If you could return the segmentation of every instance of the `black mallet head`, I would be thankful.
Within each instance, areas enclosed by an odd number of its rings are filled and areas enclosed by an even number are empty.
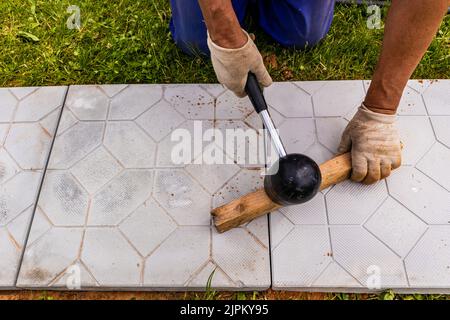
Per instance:
[[[321,174],[319,166],[310,158],[301,154],[287,154],[286,156],[279,158],[275,164],[269,170],[269,174],[265,176],[264,183],[264,188],[267,194],[274,202],[284,206],[303,203],[313,198],[318,191],[321,184]]]

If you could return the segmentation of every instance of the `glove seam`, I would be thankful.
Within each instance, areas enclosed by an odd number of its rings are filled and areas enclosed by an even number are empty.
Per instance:
[[[362,103],[358,110],[363,116],[370,120],[374,120],[380,122],[388,124],[393,124],[395,121],[397,117],[396,115],[387,115],[379,113],[374,112],[370,110]]]
[[[243,29],[242,30],[245,34],[247,37],[247,41],[242,47],[238,48],[225,48],[218,45],[210,38],[210,35],[208,31],[207,32],[207,40],[210,45],[215,49],[225,53],[231,53],[236,52],[243,51],[253,43],[253,41],[250,37],[248,33]]]

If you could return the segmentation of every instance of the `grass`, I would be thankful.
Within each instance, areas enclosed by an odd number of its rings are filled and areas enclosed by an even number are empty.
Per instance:
[[[401,295],[395,294],[391,291],[387,291],[379,294],[358,294],[336,293],[318,293],[296,292],[267,290],[262,292],[214,292],[213,296],[211,293],[185,292],[115,292],[87,292],[65,291],[20,291],[0,292],[0,300],[14,300],[18,299],[27,300],[128,300],[168,300],[172,299],[185,300],[450,300],[450,296],[446,295],[429,295],[415,294]]]
[[[209,60],[200,57],[192,58],[182,53],[172,42],[168,27],[170,10],[167,0],[76,1],[72,0],[9,0],[0,2],[0,86],[27,86],[108,83],[190,83],[217,82]],[[382,39],[383,30],[369,30],[366,26],[367,15],[365,6],[347,5],[338,5],[330,32],[324,41],[319,45],[304,51],[288,50],[274,43],[250,22],[249,31],[256,33],[257,42],[272,76],[276,81],[289,80],[361,79],[371,77],[377,58]],[[396,295],[391,290],[378,295],[278,292],[270,290],[262,292],[216,292],[211,289],[211,275],[204,293],[134,293],[21,292],[1,293],[0,299],[17,298],[46,299],[120,298],[127,299],[163,298],[200,299],[328,299],[337,300],[374,299],[390,300],[395,299],[413,300],[434,299],[450,299],[444,295]],[[450,78],[450,16],[446,16],[437,35],[414,74],[412,78]],[[75,4],[81,8],[81,29],[69,30],[66,25],[69,14],[66,8]],[[383,17],[387,14],[384,7]]]
[[[18,291],[0,292],[0,300],[171,300],[175,299],[180,300],[450,300],[450,295],[396,294],[391,290],[387,290],[378,294],[325,293],[316,292],[316,293],[284,291],[275,291],[271,289],[264,291],[257,291],[249,292],[243,291],[233,292],[215,291],[212,287],[212,283],[216,270],[214,269],[209,276],[205,285],[205,290],[202,292],[129,292],[98,292],[92,291],[88,292],[66,291]]]
[[[217,82],[209,60],[189,57],[176,48],[172,41],[168,27],[170,8],[167,0],[80,1],[76,0],[9,0],[0,2],[0,20],[2,24],[0,31],[0,86],[56,85],[106,83],[170,83]],[[305,51],[299,51],[282,48],[250,24],[249,30],[256,33],[257,42],[274,80],[309,80],[370,78],[375,65],[382,38],[383,30],[370,30],[366,26],[367,15],[365,6],[347,5],[338,5],[330,32],[322,44]],[[436,37],[412,78],[450,78],[450,16],[446,16]],[[75,4],[81,8],[81,29],[69,30],[66,25],[69,15],[66,8]],[[386,12],[383,8],[383,18]]]

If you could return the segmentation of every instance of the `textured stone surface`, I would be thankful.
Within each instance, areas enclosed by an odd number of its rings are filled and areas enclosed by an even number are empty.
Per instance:
[[[128,237],[141,254],[141,255],[146,256],[155,249],[178,227],[176,223],[155,201],[151,200],[146,202],[140,207],[121,224],[120,228],[124,234]],[[152,235],[149,239],[148,234]]]
[[[417,165],[417,168],[423,172],[449,191],[450,191],[450,170],[443,170],[450,162],[450,149],[440,143],[436,143],[429,151],[421,160]]]
[[[179,112],[187,119],[214,120],[214,98],[200,86],[196,85],[171,85],[166,88],[164,95],[165,99]]]
[[[35,242],[26,247],[26,251],[27,259],[22,260],[18,282],[22,285],[32,287],[47,286],[60,274],[69,266],[75,262],[79,253],[79,247],[83,234],[83,230],[79,228],[52,228]],[[32,228],[31,233],[35,232]]]
[[[427,112],[421,94],[417,91],[407,86],[404,91],[401,99],[399,105],[397,112],[400,115],[427,115]]]
[[[405,260],[405,266],[409,273],[409,279],[411,286],[419,288],[435,288],[448,289],[450,280],[450,275],[449,271],[450,259],[448,251],[450,244],[450,226],[436,226],[428,229],[417,245]]]
[[[234,124],[225,118],[222,123],[214,122],[215,98],[231,95],[220,86],[179,85],[175,86],[130,86],[77,86],[69,89],[67,101],[71,104],[65,107],[47,173],[33,224],[18,283],[18,287],[46,287],[68,289],[77,277],[80,288],[143,288],[169,290],[204,289],[210,274],[214,272],[213,285],[217,288],[238,289],[264,289],[270,286],[269,242],[267,216],[227,234],[217,234],[211,224],[210,210],[219,202],[227,201],[237,194],[244,194],[261,185],[262,178],[255,168],[247,168],[246,163],[236,165],[219,145],[219,140],[202,144],[202,134],[209,129],[245,128],[257,132],[243,122],[248,113],[236,113]],[[192,137],[198,134],[200,139],[200,149],[192,139],[186,144],[192,147],[185,163],[173,163],[172,152],[179,141],[172,141],[172,133],[179,128]],[[215,149],[228,164],[206,164],[208,153]],[[10,176],[16,170],[12,167],[7,171]],[[237,190],[234,194],[227,192],[231,189]],[[52,256],[45,255],[45,251],[52,252]],[[7,158],[0,153],[0,159]]]
[[[369,186],[346,182],[322,191],[309,203],[280,209],[270,215],[270,243],[266,216],[220,235],[212,226],[209,213],[211,209],[262,186],[264,160],[249,164],[249,155],[235,155],[220,138],[229,129],[242,129],[257,135],[262,123],[247,99],[239,99],[219,85],[136,85],[76,86],[71,88],[61,120],[28,241],[17,285],[21,287],[74,289],[93,288],[172,290],[204,290],[211,273],[213,287],[223,289],[263,289],[272,285],[275,289],[373,292],[388,288],[412,292],[450,291],[449,264],[450,188],[447,164],[450,160],[448,81],[412,81],[408,83],[400,103],[398,124],[404,145],[402,166],[385,181]],[[36,189],[41,177],[40,167],[48,158],[37,154],[30,139],[10,143],[11,136],[18,140],[24,133],[37,137],[40,127],[52,136],[52,129],[59,117],[58,104],[50,103],[40,110],[31,99],[41,88],[18,88],[0,91],[4,111],[0,116],[0,162],[5,165],[0,180],[0,251],[7,262],[0,272],[0,279],[17,272],[18,254],[28,234],[24,227],[31,219]],[[334,155],[342,131],[362,100],[370,81],[317,81],[309,82],[278,83],[265,91],[271,112],[289,152],[303,152],[321,163]],[[180,132],[192,137],[205,134],[200,142],[188,141],[191,147],[183,162],[173,163],[173,151],[179,144]],[[16,109],[21,109],[20,122],[12,125]],[[20,191],[20,202],[5,194]],[[228,164],[206,163],[211,160],[225,159]],[[247,141],[241,143],[247,150],[252,145]],[[211,128],[219,129],[220,133],[208,133]],[[31,151],[27,154],[21,153],[20,148]],[[41,92],[35,101],[43,101]]]
[[[345,181],[333,187],[326,195],[326,200],[328,207],[328,215],[330,224],[361,224],[370,216],[387,197],[387,190],[384,180],[368,186],[350,181]]]
[[[399,130],[400,138],[404,146],[402,152],[402,165],[415,165],[425,154],[428,151],[435,141],[435,137],[433,131],[430,121],[426,116],[401,116],[398,118],[397,125]]]
[[[312,145],[315,141],[315,137],[314,130],[315,132],[314,122],[312,119],[294,118],[289,118],[284,121],[278,129],[280,133],[283,137],[283,142],[288,153],[304,153],[306,149]]]
[[[274,288],[283,287],[296,286],[297,282],[303,283],[305,287],[309,286],[320,274],[331,261],[331,252],[328,228],[325,226],[296,226],[272,252],[272,258],[274,262],[273,267]]]
[[[108,108],[109,101],[107,97],[98,87],[94,86],[89,87],[79,86],[73,86],[71,89],[71,94],[66,101],[66,107],[70,109],[75,116],[80,120],[102,120],[106,119]]]
[[[398,287],[403,288],[407,287],[408,285],[402,259],[396,255],[393,251],[364,229],[358,226],[338,226],[330,229],[332,246],[333,246],[333,259],[358,280],[358,282],[368,289],[376,289],[370,287],[372,272],[379,276],[380,286],[383,288],[394,288]]]
[[[141,281],[140,272],[142,268],[142,264],[141,257],[125,238],[115,229],[105,228],[88,228],[86,232],[80,259],[85,263],[86,267],[90,270],[97,281],[103,286],[119,287],[123,286],[128,287],[135,287],[139,285]]]
[[[162,98],[162,90],[161,86],[155,85],[135,85],[128,87],[112,98],[109,116],[110,119],[119,120],[133,120],[147,110]]]
[[[429,115],[450,115],[450,89],[449,91],[450,80],[446,79],[447,80],[440,80],[432,81],[424,91],[423,96]]]
[[[344,116],[349,112],[357,107],[364,99],[364,89],[362,81],[356,80],[350,80],[346,81],[331,81],[327,82],[314,93],[312,98],[315,112],[315,116],[321,117],[324,116]]]
[[[136,122],[151,136],[154,140],[159,141],[170,133],[181,124],[181,123],[185,121],[184,117],[177,112],[168,102],[162,100],[150,109],[140,116]]]
[[[81,185],[67,172],[53,171],[47,171],[41,194],[43,199],[47,200],[44,202],[40,202],[39,206],[47,215],[54,225],[59,226],[81,226],[85,224],[88,206],[88,195]]]
[[[292,83],[274,83],[273,85],[266,89],[264,93],[268,104],[284,116],[289,117],[311,117],[313,114],[311,96],[301,89]]]
[[[450,123],[450,116],[435,116],[437,117],[432,117],[430,118],[432,123],[433,128],[436,135],[437,140],[449,148],[450,148],[450,126],[447,124]]]
[[[320,143],[334,153],[336,153],[338,148],[341,136],[342,133],[348,123],[347,121],[342,118],[334,117],[328,118],[317,118],[316,123],[318,139]]]
[[[41,120],[44,118],[50,113],[61,106],[61,103],[64,98],[66,92],[65,88],[61,87],[42,87],[30,94],[21,99],[17,106],[14,117],[14,121],[27,122],[32,122]]]
[[[44,87],[40,88],[0,88],[0,258],[0,289],[14,287],[21,257],[35,205],[38,190],[42,177],[42,173],[45,166],[67,88],[63,87]],[[40,234],[48,229],[48,222],[36,213],[36,234]],[[35,240],[36,237],[30,237],[29,242]]]
[[[388,245],[394,252],[403,257],[407,255],[419,238],[425,231],[427,228],[426,224],[406,208],[400,203],[389,197],[377,210],[371,218],[366,222],[365,227],[379,239]]]
[[[366,186],[347,181],[325,190],[308,203],[280,209],[270,215],[272,266],[272,286],[277,289],[302,290],[343,290],[371,292],[388,288],[395,288],[400,291],[427,292],[432,291],[449,292],[450,284],[449,273],[450,255],[449,246],[450,208],[450,169],[450,133],[449,100],[450,85],[448,81],[420,81],[410,80],[405,90],[399,106],[398,126],[404,147],[403,152],[403,166],[397,170],[386,180],[370,186]],[[307,119],[284,115],[277,121],[282,123],[280,131],[289,151],[303,152],[320,162],[327,160],[335,153],[342,132],[363,97],[363,87],[366,91],[370,81],[352,82],[300,82],[294,83],[311,95],[315,113],[315,127],[307,126]],[[287,96],[286,90],[290,90],[293,96],[297,92],[286,85],[282,93]],[[299,139],[298,147],[293,149],[295,139]]]
[[[425,222],[432,225],[437,224],[446,224],[450,223],[449,214],[450,193],[437,183],[415,168],[406,166],[400,168],[387,179],[387,183],[390,195],[397,200],[414,213]]]

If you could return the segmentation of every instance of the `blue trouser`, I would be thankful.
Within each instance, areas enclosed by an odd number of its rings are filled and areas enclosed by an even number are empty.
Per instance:
[[[322,39],[328,31],[332,22],[335,0],[232,0],[233,7],[242,27],[249,5],[251,13],[255,15],[260,27],[277,42],[284,46],[290,47],[301,48],[314,45]],[[200,8],[197,0],[171,0],[172,14],[170,29],[175,43],[185,52],[190,54],[201,53],[209,55],[206,40],[206,28]]]

